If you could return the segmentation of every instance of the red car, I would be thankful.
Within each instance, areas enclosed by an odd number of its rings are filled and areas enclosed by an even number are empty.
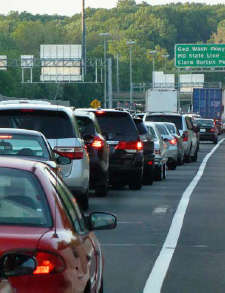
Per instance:
[[[8,284],[14,292],[33,292],[55,292],[103,292],[103,270],[104,264],[102,251],[93,230],[112,229],[116,227],[116,218],[113,214],[97,212],[85,216],[79,208],[73,196],[59,177],[46,165],[40,162],[25,160],[5,158],[1,158],[0,165],[0,269],[1,273],[0,288]]]

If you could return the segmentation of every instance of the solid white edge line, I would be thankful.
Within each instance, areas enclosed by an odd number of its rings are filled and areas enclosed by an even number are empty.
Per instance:
[[[194,189],[201,178],[204,172],[207,162],[212,155],[220,145],[225,139],[222,139],[205,157],[202,162],[196,175],[189,185],[186,189],[182,196],[177,209],[173,218],[167,237],[165,241],[158,257],[154,265],[147,281],[144,289],[144,293],[158,293],[160,292],[171,261],[178,242],[178,241],[183,224],[184,218],[189,202],[191,196]]]

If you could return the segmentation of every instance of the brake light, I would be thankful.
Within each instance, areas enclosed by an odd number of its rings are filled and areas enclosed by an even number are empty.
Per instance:
[[[66,157],[72,159],[82,159],[84,154],[84,147],[55,147],[54,150],[58,155]]]
[[[123,149],[129,151],[142,151],[143,149],[143,145],[141,141],[135,142],[126,142],[120,141],[118,145],[114,148],[118,150],[119,149]]]
[[[37,262],[37,266],[33,274],[49,274],[58,273],[63,271],[65,267],[65,264],[62,258],[58,255],[53,254],[46,252],[37,252],[36,258]]]
[[[215,132],[215,129],[214,128],[210,128],[209,131],[210,132]]]
[[[188,131],[183,131],[183,141],[186,142],[188,141]]]
[[[174,139],[170,139],[169,141],[170,145],[177,145],[177,141],[174,137]]]
[[[106,112],[101,110],[100,111],[96,111],[97,114],[104,114]]]
[[[161,155],[161,150],[159,149],[155,149],[155,154],[157,155]]]
[[[12,135],[0,135],[0,139],[12,139]]]
[[[153,165],[153,161],[149,161],[148,164],[149,165]]]
[[[96,136],[95,135],[94,140],[92,143],[92,147],[96,148],[100,148],[103,147],[103,143],[104,144],[102,139],[100,137]]]

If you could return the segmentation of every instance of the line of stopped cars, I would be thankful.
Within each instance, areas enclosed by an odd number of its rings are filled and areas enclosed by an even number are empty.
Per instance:
[[[96,196],[106,197],[110,187],[119,188],[127,185],[130,190],[140,190],[143,185],[152,185],[155,180],[160,181],[166,178],[166,169],[173,170],[179,165],[196,161],[199,148],[199,140],[211,139],[215,144],[218,139],[216,126],[210,120],[189,114],[167,113],[139,113],[133,114],[121,109],[75,109],[70,107],[56,106],[40,101],[9,101],[0,103],[0,275],[0,289],[9,292],[103,292],[103,280],[104,256],[94,230],[112,229],[116,227],[117,220],[115,215],[103,212],[83,213],[89,208],[89,189],[94,190]]]

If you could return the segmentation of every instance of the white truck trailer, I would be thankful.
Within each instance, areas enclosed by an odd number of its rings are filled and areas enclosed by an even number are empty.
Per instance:
[[[168,112],[166,111],[173,112],[177,112],[177,103],[178,95],[177,90],[173,89],[149,89],[146,91],[145,106],[145,111],[148,112]]]

